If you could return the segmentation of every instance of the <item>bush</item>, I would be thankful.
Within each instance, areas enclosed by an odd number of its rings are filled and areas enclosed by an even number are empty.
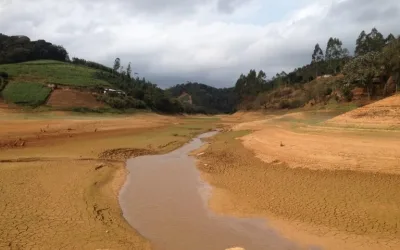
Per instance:
[[[281,109],[285,109],[290,108],[290,102],[287,100],[281,100],[279,103],[279,108]]]
[[[120,109],[131,109],[129,108],[138,109],[146,109],[146,105],[143,101],[135,99],[135,98],[127,96],[126,96],[125,96],[105,95],[98,98],[99,100],[104,102],[113,108]]]
[[[45,103],[51,91],[51,89],[41,84],[37,83],[23,83],[11,83],[7,85],[3,92],[3,96],[6,101],[18,104],[33,106],[38,106]]]
[[[65,109],[66,111],[70,111],[82,113],[114,113],[119,114],[123,113],[122,111],[110,108],[96,108],[94,109],[86,107],[75,107],[71,108]]]
[[[291,109],[303,107],[305,104],[304,100],[298,99],[293,99],[295,100],[291,100],[289,104]]]
[[[344,87],[342,90],[343,95],[345,98],[345,100],[349,102],[352,101],[353,97],[353,93],[349,87]]]
[[[331,95],[333,91],[331,87],[327,87],[325,90],[325,96],[330,95]]]

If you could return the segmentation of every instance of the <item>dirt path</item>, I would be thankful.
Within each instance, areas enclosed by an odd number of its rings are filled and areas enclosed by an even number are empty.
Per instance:
[[[14,139],[21,132],[21,140],[27,142],[23,145],[5,146],[0,151],[0,226],[0,249],[151,249],[150,243],[129,226],[122,217],[117,198],[120,188],[125,180],[126,172],[124,166],[126,158],[147,153],[167,152],[181,145],[193,136],[212,127],[214,121],[209,120],[159,116],[150,114],[127,117],[111,117],[104,119],[97,117],[80,118],[64,116],[65,120],[50,118],[34,118],[27,124],[14,117],[1,125],[0,138],[4,140]],[[50,132],[40,132],[40,128],[50,123]],[[48,134],[37,137],[37,133]]]
[[[220,213],[239,216],[265,216],[276,228],[289,238],[307,245],[319,245],[326,249],[361,249],[365,250],[400,249],[399,220],[400,222],[400,184],[399,131],[369,131],[327,127],[311,125],[309,114],[298,113],[277,117],[265,116],[255,121],[241,120],[235,123],[232,117],[223,120],[233,127],[233,131],[223,133],[215,138],[200,157],[199,168],[203,173],[203,177],[214,186],[213,194],[210,203],[211,208]],[[322,121],[329,118],[324,114]]]

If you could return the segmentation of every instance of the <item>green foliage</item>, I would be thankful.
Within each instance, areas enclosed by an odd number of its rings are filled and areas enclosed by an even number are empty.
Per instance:
[[[242,74],[240,76],[235,85],[235,92],[238,96],[240,101],[247,100],[254,100],[258,93],[262,91],[266,85],[266,75],[263,71],[259,71],[258,73],[254,70],[250,70],[250,72],[246,76]]]
[[[400,36],[399,38],[392,40],[384,49],[382,55],[382,62],[385,66],[385,67],[389,72],[390,74],[398,72],[400,72]]]
[[[382,64],[385,65],[385,68],[388,74],[394,76],[394,79],[398,88],[399,88],[400,82],[400,37],[397,37],[399,38],[389,41],[388,45],[383,49],[382,58]]]
[[[113,69],[104,65],[95,62],[89,61],[88,61],[84,59],[73,57],[71,62],[76,65],[82,65],[91,68],[107,72],[112,73],[113,73]]]
[[[8,83],[8,73],[4,72],[0,72],[0,92],[5,88]]]
[[[128,78],[131,78],[132,70],[130,61],[129,63],[126,71]]]
[[[317,63],[323,61],[324,59],[324,55],[322,49],[321,49],[319,44],[316,44],[314,50],[313,54],[312,55],[312,61],[313,63]]]
[[[112,96],[106,95],[100,98],[100,100],[104,102],[113,108],[120,109],[131,109],[129,108],[138,109],[146,109],[146,105],[143,101],[135,99],[135,98],[127,96]]]
[[[371,83],[374,77],[380,76],[382,70],[381,57],[381,53],[377,52],[370,52],[362,56],[358,56],[346,64],[342,72],[345,76],[345,80],[350,84],[359,83],[364,86]]]
[[[356,46],[355,53],[356,56],[361,56],[366,54],[370,52],[378,52],[382,51],[383,47],[384,47],[386,42],[382,34],[375,28],[374,27],[368,35],[365,31],[361,32],[356,42]]]
[[[116,58],[114,62],[113,70],[114,72],[118,72],[118,71],[120,68],[121,67],[120,58]]]
[[[28,37],[24,36],[7,36],[0,33],[0,64],[9,63],[15,63],[34,60],[48,59],[52,60],[63,61],[69,61],[68,52],[61,46],[54,45],[45,41],[46,40],[31,41]]]
[[[212,114],[219,113],[230,113],[234,112],[237,104],[237,100],[233,88],[227,88],[219,89],[203,84],[195,82],[188,82],[185,84],[179,84],[172,87],[166,90],[171,96],[176,98],[180,96],[184,93],[186,93],[191,96],[193,105],[189,105],[187,102],[189,99],[189,95],[181,99],[181,102],[186,105],[183,105],[185,112],[190,113],[198,113],[196,112]]]
[[[385,40],[385,44],[387,45],[393,41],[397,39],[395,37],[391,32]]]
[[[111,106],[117,108],[144,108],[142,105],[155,111],[170,113],[177,113],[182,112],[183,109],[181,103],[170,97],[167,92],[161,89],[144,78],[141,79],[137,78],[130,78],[123,74],[118,75],[101,72],[96,72],[95,77],[110,83],[115,87],[122,90],[126,93],[127,97],[115,97],[111,96],[108,100],[104,100]]]
[[[41,84],[37,83],[29,83],[20,82],[16,83],[12,83],[8,84],[6,88],[2,91],[3,98],[8,102],[25,105],[34,106],[38,106],[45,103],[51,91],[51,89]]]
[[[379,77],[382,73],[382,65],[381,60],[382,54],[379,52],[367,52],[369,53],[357,57],[352,60],[346,64],[342,72],[345,76],[345,80],[349,86],[352,84],[357,84],[367,88],[368,96],[371,97],[371,95],[373,80],[375,77]]]
[[[341,65],[344,59],[348,58],[349,56],[349,52],[346,48],[342,48],[342,42],[337,38],[333,38],[331,37],[328,41],[325,55],[325,59],[327,62],[329,66],[329,71],[332,72],[336,73]]]
[[[343,87],[342,91],[343,95],[345,98],[345,100],[349,102],[352,101],[353,97],[353,92],[352,92],[350,87],[346,85],[346,86]]]
[[[7,71],[11,76],[17,80],[19,79],[30,80],[37,82],[50,83],[61,85],[81,87],[111,86],[108,82],[94,78],[96,70],[89,68],[62,62],[54,61],[38,60],[40,61],[34,61],[22,63],[0,65],[0,71]]]

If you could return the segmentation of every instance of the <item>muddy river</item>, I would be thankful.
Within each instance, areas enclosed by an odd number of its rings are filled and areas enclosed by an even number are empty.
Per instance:
[[[155,250],[222,250],[235,247],[239,247],[249,250],[261,250],[300,249],[296,244],[282,237],[269,227],[264,219],[247,219],[215,215],[207,206],[207,202],[211,189],[209,185],[201,180],[199,172],[195,165],[195,158],[187,155],[192,151],[203,145],[201,138],[213,136],[217,132],[209,132],[198,137],[182,147],[170,153],[163,155],[145,156],[132,159],[127,162],[129,173],[125,184],[121,191],[119,199],[125,219],[140,233],[152,242]]]

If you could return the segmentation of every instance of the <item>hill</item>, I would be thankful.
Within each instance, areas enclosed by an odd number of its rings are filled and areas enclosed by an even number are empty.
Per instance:
[[[61,46],[50,43],[44,40],[32,41],[27,36],[8,36],[0,33],[0,102],[5,102],[9,104],[25,105],[34,107],[45,105],[58,109],[65,109],[78,108],[82,110],[111,108],[120,110],[139,109],[149,109],[157,112],[170,113],[228,113],[233,111],[236,105],[233,89],[217,89],[203,84],[199,85],[187,86],[188,94],[184,97],[180,96],[183,88],[177,87],[165,91],[153,83],[148,81],[144,78],[140,79],[132,70],[130,63],[124,67],[120,58],[116,58],[112,68],[99,63],[75,57],[71,60],[67,51]],[[186,101],[194,98],[193,103]]]
[[[166,90],[172,97],[179,98],[186,106],[186,111],[190,113],[191,112],[212,113],[231,113],[236,111],[237,102],[237,98],[233,88],[224,88],[220,89],[203,84],[195,82],[188,82],[188,83],[176,85]]]
[[[328,124],[346,126],[373,127],[388,128],[400,128],[400,95],[398,94],[393,96],[392,96],[368,105],[362,107],[346,113],[329,120],[326,123]]]
[[[76,87],[92,88],[95,87],[109,87],[112,85],[106,81],[99,79],[95,79],[94,74],[99,70],[92,69],[88,67],[73,64],[65,62],[50,60],[38,60],[12,64],[4,64],[0,65],[0,71],[4,71],[8,73],[12,82],[36,82],[44,84],[52,84]]]
[[[44,40],[32,41],[28,37],[24,36],[8,36],[0,33],[0,64],[9,63],[26,62],[24,61],[47,59],[55,60],[60,61],[68,61],[69,59],[68,53],[62,46],[54,45]]]

